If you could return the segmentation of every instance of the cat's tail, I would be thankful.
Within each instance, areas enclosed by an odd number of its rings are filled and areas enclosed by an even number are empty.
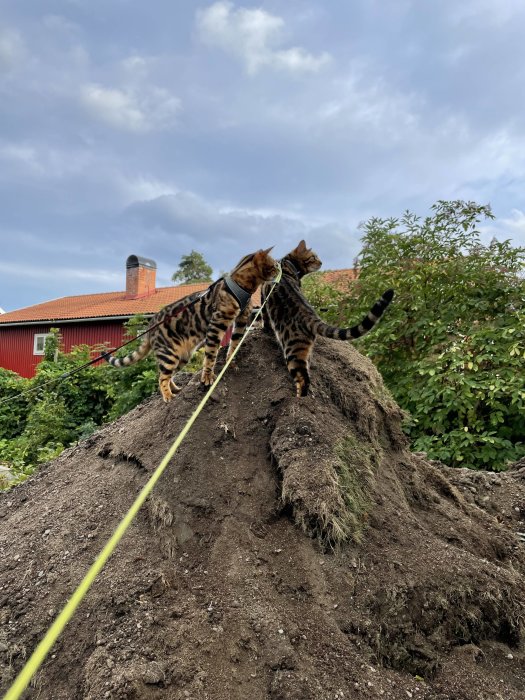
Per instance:
[[[115,358],[109,353],[103,353],[102,356],[108,363],[115,367],[119,368],[128,366],[134,364],[147,356],[151,349],[150,339],[146,337],[138,348],[129,354],[122,358]]]
[[[392,300],[394,296],[394,290],[388,289],[373,306],[361,322],[360,324],[347,328],[340,328],[329,325],[320,320],[316,328],[316,333],[325,337],[342,340],[349,340],[358,338],[364,335],[373,328]]]

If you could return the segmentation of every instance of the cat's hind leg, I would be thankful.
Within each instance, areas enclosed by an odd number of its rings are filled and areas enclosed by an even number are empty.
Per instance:
[[[190,355],[184,355],[180,357],[179,363],[177,368],[180,372],[188,363],[190,359]],[[170,386],[172,394],[177,394],[182,391],[182,387],[178,386],[175,382],[172,376]]]
[[[309,364],[309,359],[312,346],[301,342],[291,342],[285,349],[285,355],[288,370],[294,382],[296,389],[296,396],[303,397],[308,395],[310,385]]]
[[[173,397],[177,393],[181,390],[174,382],[172,377],[175,371],[179,366],[180,362],[180,358],[176,353],[168,354],[164,353],[157,356],[157,359],[159,367],[159,388],[164,401],[169,402]]]

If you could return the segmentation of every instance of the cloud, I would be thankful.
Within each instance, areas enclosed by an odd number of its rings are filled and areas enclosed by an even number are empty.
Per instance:
[[[376,142],[387,141],[389,146],[394,142],[412,138],[419,121],[422,104],[422,100],[415,95],[398,89],[391,85],[381,76],[363,66],[354,65],[349,67],[348,76],[335,78],[329,86],[330,97],[319,99],[319,106],[303,116],[303,121],[309,122],[330,131],[333,139],[337,134],[357,135]]]
[[[308,244],[316,249],[325,263],[325,267],[350,266],[359,249],[357,226],[327,221],[312,220],[284,211],[267,211],[236,207],[208,200],[189,191],[180,191],[173,194],[164,195],[148,201],[137,202],[127,208],[125,218],[139,224],[141,230],[150,232],[152,249],[157,245],[163,245],[163,256],[174,261],[193,248],[199,250],[215,269],[221,269],[226,264],[235,262],[224,251],[236,250],[239,255],[263,246],[275,245],[275,254],[280,257],[296,246],[301,238],[305,238]],[[158,243],[154,243],[155,231]]]
[[[17,263],[11,261],[7,263],[0,262],[0,272],[3,276],[16,278],[25,277],[31,277],[32,280],[41,280],[84,281],[98,285],[107,290],[110,285],[117,287],[122,285],[122,273],[115,270],[102,269],[70,268],[63,266],[55,266],[29,265],[25,262]]]
[[[121,89],[104,87],[98,84],[92,83],[83,86],[80,91],[80,99],[81,103],[93,117],[119,130],[140,133],[169,129],[174,126],[181,107],[180,100],[163,88],[151,86],[140,89]]]
[[[450,16],[452,22],[459,24],[466,24],[470,23],[478,25],[487,25],[492,28],[495,25],[499,28],[512,21],[522,18],[525,9],[522,0],[499,0],[495,2],[492,0],[464,0],[460,3],[454,3],[451,9]]]
[[[0,145],[0,160],[11,162],[11,164],[16,164],[20,165],[24,168],[37,173],[42,173],[43,169],[39,161],[36,150],[33,146],[26,144],[8,144]]]
[[[158,61],[158,58],[154,56],[146,56],[135,53],[133,53],[120,61],[120,65],[127,77],[133,81],[136,82],[141,79],[147,79],[152,69]]]
[[[493,222],[487,223],[480,227],[482,239],[487,242],[494,237],[498,240],[510,239],[514,245],[525,247],[525,212],[519,209],[512,209],[510,215],[506,217],[498,218]]]
[[[503,218],[498,220],[501,227],[507,230],[512,234],[517,235],[524,241],[525,239],[525,212],[518,209],[512,209],[510,217]]]
[[[9,73],[19,65],[25,55],[25,46],[20,34],[16,31],[9,29],[0,30],[0,75],[3,73]]]
[[[0,141],[0,162],[4,161],[10,165],[9,177],[13,176],[13,166],[17,169],[19,173],[39,178],[55,178],[59,179],[83,172],[92,164],[94,157],[91,151],[87,149],[70,148],[66,150],[55,149],[47,145],[36,142],[24,141],[4,142]],[[0,181],[4,178],[0,172]]]
[[[172,195],[178,191],[178,188],[174,185],[150,176],[139,175],[131,178],[122,174],[117,174],[114,181],[114,185],[120,196],[125,206],[138,202],[153,200],[166,195]]]
[[[197,27],[201,40],[209,46],[217,47],[233,55],[241,61],[250,75],[254,75],[265,67],[292,73],[317,72],[330,61],[330,55],[326,52],[316,55],[310,53],[301,47],[278,48],[283,41],[284,20],[261,9],[247,9],[243,7],[233,10],[233,4],[225,0],[220,1],[197,13]]]
[[[79,33],[80,29],[79,25],[69,20],[61,15],[54,14],[44,15],[42,22],[43,26],[48,30],[62,34],[68,37],[75,36]]]

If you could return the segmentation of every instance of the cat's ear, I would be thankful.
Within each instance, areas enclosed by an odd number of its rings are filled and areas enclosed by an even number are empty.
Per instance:
[[[273,246],[270,248],[266,248],[266,250],[263,250],[262,247],[260,251],[259,249],[255,255],[259,258],[266,257],[270,252],[273,248]]]
[[[302,253],[306,252],[307,248],[305,241],[304,240],[301,240],[296,248],[296,250],[298,253]]]
[[[273,248],[273,246],[265,250],[261,249],[256,252],[254,256],[254,260],[259,261],[260,261],[267,257],[270,252]]]

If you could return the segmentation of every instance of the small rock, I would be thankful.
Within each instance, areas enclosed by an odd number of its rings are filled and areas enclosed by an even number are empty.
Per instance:
[[[164,674],[160,666],[156,663],[152,663],[145,668],[142,674],[142,679],[146,684],[155,685],[159,683],[164,680]]]

